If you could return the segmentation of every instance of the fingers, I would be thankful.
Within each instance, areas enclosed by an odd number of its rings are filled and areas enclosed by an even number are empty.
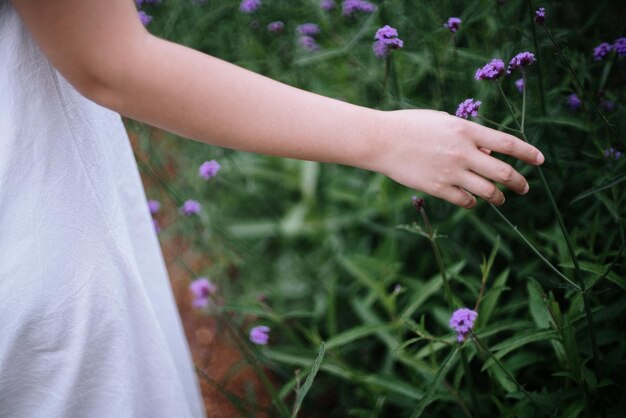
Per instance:
[[[450,186],[443,189],[435,191],[426,192],[432,195],[448,201],[458,206],[469,209],[474,207],[476,204],[476,198],[471,194],[465,190],[461,188],[453,186]]]
[[[489,149],[493,151],[512,156],[532,165],[539,165],[543,163],[545,159],[542,153],[535,147],[514,136],[478,125],[476,125],[476,130],[477,146]]]
[[[502,161],[482,153],[476,153],[474,158],[470,162],[468,168],[475,173],[485,178],[504,185],[518,194],[524,194],[528,192],[529,186],[526,179],[510,165]],[[474,190],[468,189],[474,194]],[[482,197],[484,195],[475,193]]]
[[[501,205],[505,202],[505,198],[501,190],[499,190],[495,184],[476,174],[472,173],[468,173],[464,178],[461,187],[467,191],[497,206]]]

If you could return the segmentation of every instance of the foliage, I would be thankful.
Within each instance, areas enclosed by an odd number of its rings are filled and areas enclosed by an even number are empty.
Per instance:
[[[167,195],[174,207],[191,198],[203,202],[202,214],[163,225],[162,236],[181,229],[213,263],[208,271],[194,272],[218,282],[223,301],[207,311],[242,324],[251,317],[272,328],[269,346],[254,348],[254,358],[281,380],[275,399],[286,405],[296,401],[301,416],[437,416],[623,416],[626,411],[626,340],[624,336],[626,275],[624,243],[626,159],[614,153],[626,151],[625,85],[626,59],[614,51],[599,61],[593,59],[593,47],[624,36],[625,3],[606,0],[592,2],[451,0],[377,2],[376,12],[342,16],[341,7],[325,12],[316,1],[287,2],[264,0],[254,13],[241,13],[238,1],[219,0],[202,2],[166,0],[142,6],[154,18],[147,28],[154,33],[295,86],[357,104],[384,109],[433,108],[454,113],[458,104],[470,96],[483,102],[479,113],[498,125],[479,118],[476,122],[511,130],[545,151],[547,161],[541,171],[512,162],[530,181],[531,192],[523,198],[507,194],[507,203],[498,210],[483,202],[472,212],[426,197],[427,225],[410,202],[412,193],[382,176],[350,168],[240,153],[167,137],[151,138],[147,128],[131,123],[151,161],[142,163],[146,176],[159,177],[172,154],[180,173],[176,180],[146,191],[150,197]],[[507,61],[520,51],[533,51],[538,61],[525,69],[526,93],[523,98],[515,86],[515,73],[496,82],[474,80],[475,71],[495,57]],[[473,335],[460,346],[448,324],[453,308],[473,307],[479,314]],[[376,31],[386,23],[396,28],[405,45],[380,59],[371,51]],[[307,21],[320,25],[318,52],[301,48],[294,29]],[[206,182],[196,174],[201,162],[215,158],[223,165],[219,175]],[[293,394],[300,381],[295,369],[311,370],[305,391]],[[452,15],[462,18],[459,30],[453,33],[443,25]],[[546,7],[545,26],[533,22],[534,8]],[[284,21],[283,32],[268,32],[268,23]],[[567,98],[574,93],[582,102],[575,110]],[[277,416],[293,407],[276,406]]]

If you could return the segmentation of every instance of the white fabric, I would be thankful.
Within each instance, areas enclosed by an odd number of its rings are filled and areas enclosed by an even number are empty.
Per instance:
[[[48,62],[31,38],[7,0],[0,0],[0,417],[32,418],[77,417],[204,417],[204,412],[193,366],[173,297],[137,168],[120,116],[90,101],[78,94]]]

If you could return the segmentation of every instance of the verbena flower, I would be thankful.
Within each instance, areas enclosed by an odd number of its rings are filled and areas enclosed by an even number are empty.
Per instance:
[[[159,234],[161,231],[161,229],[157,220],[153,218],[152,220],[153,222],[153,226],[156,233]]]
[[[454,33],[460,29],[460,25],[462,21],[460,18],[456,17],[450,17],[447,22],[442,25],[450,30],[450,32]]]
[[[576,110],[580,107],[581,103],[581,102],[580,98],[574,93],[572,93],[567,97],[566,102],[568,107],[572,110]]]
[[[604,150],[603,154],[605,159],[618,159],[622,157],[623,153],[619,151],[612,147],[609,148]]]
[[[497,79],[503,75],[505,70],[504,62],[498,58],[494,58],[493,60],[481,68],[478,69],[475,74],[475,80],[493,80]]]
[[[614,110],[615,106],[615,103],[612,101],[604,99],[600,99],[599,104],[599,105],[602,110],[606,112],[610,112]]]
[[[284,22],[280,21],[275,21],[268,24],[267,29],[269,32],[278,33],[282,32],[284,29]]]
[[[519,92],[522,93],[524,89],[524,80],[523,78],[515,81],[515,85]]]
[[[201,206],[199,202],[195,200],[186,200],[180,210],[183,215],[190,216],[199,213],[201,209]]]
[[[147,204],[151,214],[154,215],[160,211],[161,205],[159,201],[150,199],[152,200],[148,200]]]
[[[242,0],[241,4],[240,5],[239,10],[245,13],[251,13],[257,10],[261,5],[261,0]]]
[[[398,33],[396,29],[387,25],[385,25],[377,30],[375,37],[375,41],[372,47],[374,54],[378,57],[383,57],[389,54],[390,50],[395,49],[399,49],[403,47],[403,41],[398,37]]]
[[[151,22],[153,18],[149,15],[143,11],[139,10],[141,11],[138,11],[138,15],[139,19],[144,26],[146,26]]]
[[[626,37],[617,38],[613,46],[614,49],[619,56],[622,57],[626,56]]]
[[[545,8],[542,7],[535,11],[534,21],[539,24],[544,24],[545,22]]]
[[[318,51],[320,48],[319,44],[317,44],[316,39],[311,36],[299,36],[298,41],[299,45],[303,48],[310,51]]]
[[[355,12],[370,13],[376,10],[376,6],[372,3],[368,1],[362,0],[345,0],[342,4],[342,14],[345,16],[352,16]]]
[[[320,6],[323,10],[328,11],[332,10],[336,8],[336,4],[334,0],[321,0],[320,2]]]
[[[266,345],[269,340],[269,336],[270,328],[267,326],[254,326],[250,331],[249,337],[251,342],[258,345]]]
[[[210,296],[216,293],[217,289],[217,285],[205,277],[202,277],[195,280],[190,284],[189,288],[193,294],[194,298],[192,305],[196,308],[202,308],[208,305]]]
[[[518,54],[510,60],[507,70],[507,74],[509,74],[513,71],[517,69],[523,70],[523,68],[535,62],[536,60],[534,53],[527,52],[522,52]]]
[[[412,202],[415,209],[419,212],[425,205],[425,199],[423,198],[419,198],[416,196],[412,196]]]
[[[593,53],[594,59],[595,61],[599,61],[603,59],[606,55],[610,53],[613,47],[609,44],[605,42],[604,42],[595,47]]]
[[[199,176],[207,180],[211,178],[216,176],[221,167],[221,165],[215,160],[211,160],[209,161],[205,161],[199,168],[199,173],[198,171]]]
[[[470,116],[476,117],[478,115],[478,111],[481,104],[481,102],[472,98],[469,98],[459,104],[456,112],[456,116],[462,118],[466,119]]]
[[[319,34],[320,33],[320,29],[318,25],[314,23],[306,23],[300,25],[296,27],[296,31],[299,35],[306,36],[314,36]]]
[[[451,318],[449,322],[449,326],[457,333],[457,342],[463,342],[474,326],[474,322],[478,315],[476,312],[467,308],[460,308],[453,313]]]

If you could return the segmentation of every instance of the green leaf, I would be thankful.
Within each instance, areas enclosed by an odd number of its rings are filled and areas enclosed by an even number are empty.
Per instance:
[[[617,176],[609,180],[604,184],[593,187],[583,192],[576,196],[570,201],[570,205],[571,205],[583,199],[603,190],[610,188],[626,180],[626,173]]]
[[[557,338],[557,333],[551,330],[541,331],[537,332],[533,330],[530,333],[518,334],[490,348],[496,358],[500,359],[512,351],[529,343],[543,341]],[[483,371],[495,364],[495,361],[490,357],[483,366],[481,370]]]
[[[505,269],[496,279],[490,289],[486,294],[481,303],[479,310],[479,315],[478,320],[481,327],[487,324],[493,313],[498,303],[500,296],[505,289],[507,289],[505,285],[509,275],[509,270]]]
[[[527,285],[527,289],[529,296],[529,310],[532,318],[538,328],[550,328],[550,314],[547,308],[545,300],[545,294],[540,284],[534,278],[529,278]]]
[[[427,387],[423,397],[418,403],[416,407],[411,414],[411,418],[417,418],[421,416],[425,409],[434,399],[436,390],[438,389],[450,368],[455,362],[461,345],[456,345],[446,358],[443,361],[439,366],[434,378]]]
[[[324,342],[321,342],[319,350],[318,355],[309,373],[301,390],[298,394],[293,412],[291,417],[296,417],[301,407],[301,405],[306,395],[310,389],[312,385],[313,381],[319,370],[321,364],[323,360],[325,353],[325,349]]]
[[[393,324],[369,324],[352,328],[329,339],[326,343],[326,349],[332,349],[337,348],[361,338],[374,334],[378,332],[393,329]]]
[[[550,125],[566,126],[580,130],[584,132],[589,132],[589,127],[583,122],[581,118],[570,117],[561,115],[559,116],[550,115],[552,116],[540,117],[534,117],[533,120],[534,123]]]

